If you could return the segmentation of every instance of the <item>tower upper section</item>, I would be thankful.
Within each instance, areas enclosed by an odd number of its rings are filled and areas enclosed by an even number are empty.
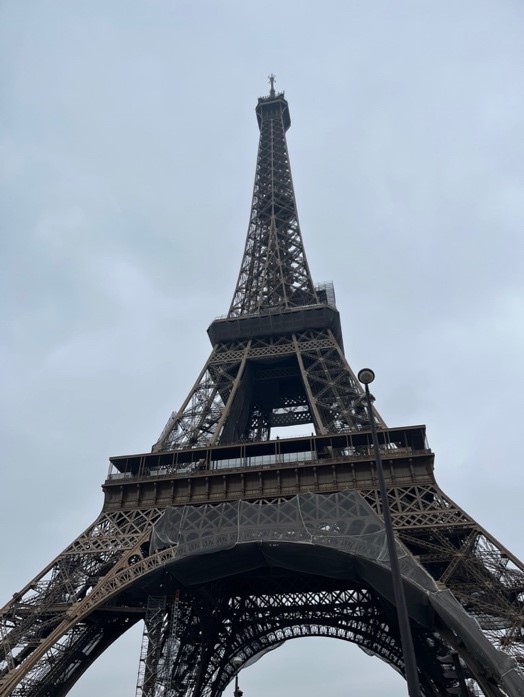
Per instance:
[[[285,134],[291,123],[288,104],[283,93],[276,93],[273,85],[274,77],[270,76],[271,90],[268,96],[259,98],[256,111],[260,134],[253,195],[247,239],[238,279],[228,316],[235,317],[281,311],[319,303],[308,266],[301,235]]]

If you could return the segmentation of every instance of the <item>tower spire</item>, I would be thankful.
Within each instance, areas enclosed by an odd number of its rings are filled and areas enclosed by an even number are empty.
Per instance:
[[[256,110],[260,136],[249,228],[238,280],[227,318],[217,319],[207,328],[213,350],[203,370],[179,411],[172,414],[153,449],[158,452],[208,445],[268,441],[274,428],[307,425],[318,434],[362,429],[369,425],[363,401],[363,391],[344,356],[340,320],[333,297],[328,298],[326,292],[316,292],[307,263],[300,230],[285,135],[290,125],[289,107],[283,93],[274,93],[274,75],[270,75],[270,95],[258,99]],[[376,413],[377,424],[385,426],[380,416]]]
[[[229,317],[235,317],[316,304],[318,300],[308,266],[301,235],[286,139],[286,132],[291,124],[288,105],[283,92],[276,93],[274,87],[275,77],[272,73],[269,77],[270,87],[269,96],[259,98],[256,111],[260,132],[252,205],[246,243],[237,284],[229,311]]]
[[[271,97],[275,97],[275,93],[274,84],[276,81],[276,77],[272,72],[268,77],[268,78],[270,85],[270,95]]]

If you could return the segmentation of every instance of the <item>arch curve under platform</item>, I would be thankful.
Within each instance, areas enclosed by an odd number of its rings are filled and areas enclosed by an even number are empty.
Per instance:
[[[302,494],[287,500],[249,503],[243,500],[213,506],[168,508],[153,527],[151,551],[177,546],[176,559],[165,568],[179,586],[193,588],[224,581],[237,578],[243,583],[265,571],[264,585],[275,574],[280,578],[322,578],[349,588],[368,589],[375,597],[388,628],[383,632],[382,647],[370,650],[401,671],[404,665],[399,659],[393,589],[383,522],[356,490],[346,490],[332,494]],[[419,647],[418,661],[424,672],[436,675],[439,656],[451,649],[457,650],[471,674],[488,694],[497,694],[497,684],[511,697],[524,694],[524,681],[515,661],[491,645],[477,624],[448,590],[441,589],[404,546],[398,543],[397,548],[410,619]],[[263,589],[263,584],[250,598],[259,598]],[[396,643],[397,651],[390,652],[391,642]],[[294,627],[305,625],[301,618]]]
[[[197,697],[218,697],[239,668],[231,660],[240,656],[244,661],[290,638],[325,634],[353,642],[403,672],[385,533],[383,523],[358,492],[349,490],[331,494],[304,494],[291,499],[168,508],[152,526],[148,552],[141,543],[128,551],[80,603],[63,629],[71,638],[84,622],[85,650],[75,642],[53,664],[54,675],[44,675],[35,663],[35,684],[41,687],[53,678],[56,688],[45,695],[64,696],[89,665],[131,625],[118,622],[132,607],[145,609],[149,599],[163,596],[165,605],[160,624],[164,639],[171,637],[172,655],[163,661],[179,684],[173,694]],[[410,553],[399,543],[398,550],[424,695],[430,697],[444,693],[449,685],[440,658],[451,650],[456,650],[471,674],[489,697],[518,697],[524,693],[524,681],[514,659],[492,646],[481,630],[449,591],[440,588]],[[71,667],[69,654],[77,656],[83,651],[82,663]],[[20,682],[21,695],[33,695]]]

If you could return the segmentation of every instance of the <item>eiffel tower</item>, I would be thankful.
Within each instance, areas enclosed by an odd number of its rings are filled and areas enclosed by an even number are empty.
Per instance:
[[[151,452],[112,458],[102,511],[94,522],[1,610],[0,637],[1,651],[0,696],[59,697],[66,695],[86,669],[131,626],[142,620],[144,628],[136,696],[219,697],[244,664],[291,638],[317,636],[341,638],[384,660],[400,673],[405,671],[385,537],[370,423],[362,389],[344,355],[340,320],[332,285],[314,286],[302,242],[286,141],[291,116],[284,93],[276,93],[272,75],[269,95],[259,98],[256,111],[260,135],[249,227],[238,279],[227,317],[215,320],[208,329],[212,352],[180,410],[172,415]],[[388,428],[376,410],[372,414],[378,433],[422,695],[429,697],[449,694],[517,697],[524,695],[524,565],[438,488],[434,475],[434,456],[427,444],[424,425]],[[300,425],[311,434],[281,439],[274,430]]]

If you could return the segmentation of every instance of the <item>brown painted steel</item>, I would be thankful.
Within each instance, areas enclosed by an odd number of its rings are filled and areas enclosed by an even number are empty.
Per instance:
[[[296,574],[281,569],[270,577],[250,572],[193,588],[177,587],[168,571],[176,556],[176,547],[153,552],[148,548],[152,528],[167,507],[215,505],[232,501],[275,502],[308,493],[328,494],[346,489],[356,490],[377,514],[381,512],[370,430],[361,388],[344,355],[338,310],[314,288],[302,243],[285,136],[290,124],[289,108],[283,94],[275,94],[272,84],[270,95],[259,100],[257,109],[260,137],[252,207],[244,255],[228,317],[210,325],[212,353],[180,410],[172,415],[151,452],[111,458],[111,471],[104,485],[104,505],[96,521],[9,602],[0,614],[0,696],[59,697],[66,694],[89,665],[117,638],[142,617],[146,621],[136,696],[151,697],[156,694],[218,697],[239,669],[234,659],[244,661],[290,638],[313,635],[338,637],[356,643],[403,671],[394,607],[371,588],[314,575]],[[523,564],[440,490],[434,478],[434,457],[426,442],[424,427],[388,428],[374,412],[396,535],[439,586],[450,590],[495,646],[524,664],[524,569]],[[437,618],[429,629],[412,620],[423,695],[433,697],[466,685],[469,694],[501,697],[508,693],[503,680],[466,649],[459,636]],[[272,438],[272,428],[303,424],[312,434],[290,439]],[[458,676],[448,675],[445,657],[451,650]]]

